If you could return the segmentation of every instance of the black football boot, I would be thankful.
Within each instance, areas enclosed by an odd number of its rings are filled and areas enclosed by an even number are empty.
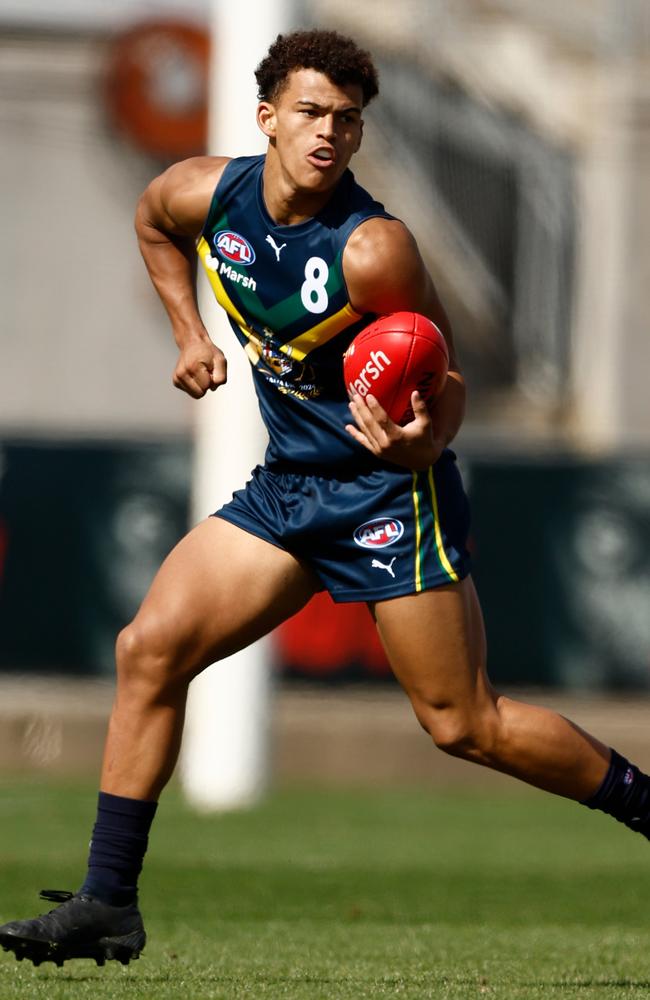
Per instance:
[[[142,918],[136,903],[123,906],[114,906],[84,894],[55,890],[42,890],[40,898],[61,904],[50,911],[33,919],[13,921],[0,926],[0,943],[6,951],[13,951],[18,961],[28,958],[36,966],[49,960],[60,966],[68,959],[93,958],[100,967],[113,958],[125,965],[132,959],[138,958],[146,940]]]

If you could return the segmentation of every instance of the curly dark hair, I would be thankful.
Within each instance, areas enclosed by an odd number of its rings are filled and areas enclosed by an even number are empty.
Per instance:
[[[264,59],[260,63],[255,72],[258,88],[258,99],[269,101],[276,100],[286,84],[289,74],[296,69],[314,69],[324,74],[337,86],[356,84],[362,88],[364,107],[378,92],[378,74],[369,53],[359,48],[352,39],[331,30],[312,29],[295,31],[289,34],[277,36]]]

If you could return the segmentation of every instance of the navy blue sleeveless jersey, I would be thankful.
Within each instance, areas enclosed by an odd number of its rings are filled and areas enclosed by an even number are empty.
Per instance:
[[[269,439],[266,464],[345,469],[362,463],[367,467],[372,458],[344,429],[350,419],[341,358],[356,333],[375,318],[373,314],[360,315],[350,305],[343,275],[342,258],[347,239],[359,224],[372,217],[392,218],[355,180],[350,170],[346,171],[324,209],[313,218],[294,226],[278,226],[268,214],[263,197],[264,156],[236,158],[228,163],[217,186],[197,249],[214,291],[252,365],[254,382]]]
[[[342,255],[352,231],[367,218],[390,217],[346,172],[322,212],[299,225],[277,226],[268,214],[263,197],[264,156],[235,159],[228,164],[215,191],[198,249],[212,287],[252,365],[254,383],[270,440],[265,465],[254,470],[250,482],[215,514],[249,533],[293,553],[309,565],[336,601],[381,600],[459,581],[470,569],[467,551],[468,506],[452,451],[446,450],[434,467],[419,473],[376,459],[344,430],[350,420],[341,357],[358,330],[374,319],[374,315],[361,316],[351,307],[343,276]]]

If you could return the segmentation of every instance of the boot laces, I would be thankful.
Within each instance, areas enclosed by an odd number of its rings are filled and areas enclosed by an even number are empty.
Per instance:
[[[66,890],[61,890],[45,889],[40,891],[39,898],[50,902],[63,903],[73,898],[74,893]]]

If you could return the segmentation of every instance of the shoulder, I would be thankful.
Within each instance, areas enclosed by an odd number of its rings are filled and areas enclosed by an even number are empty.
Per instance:
[[[452,359],[456,365],[450,324],[431,277],[423,261],[415,239],[407,227],[399,219],[373,218],[361,224],[351,235],[343,255],[343,270],[350,303],[355,311],[362,315],[367,313],[384,314],[401,311],[414,311],[429,317],[443,333],[447,341]]]
[[[141,200],[145,210],[168,231],[176,234],[195,236],[200,232],[209,210],[214,191],[231,159],[224,157],[214,157],[205,156],[191,158],[174,164],[158,177],[153,180],[144,193]]]
[[[343,269],[351,304],[360,313],[370,312],[384,313],[417,307],[427,284],[430,280],[413,236],[400,220],[378,217],[369,219],[359,225],[350,236],[343,255]]]
[[[170,193],[185,189],[214,189],[230,159],[226,157],[208,156],[201,156],[184,160],[171,165],[161,176],[162,184]]]

